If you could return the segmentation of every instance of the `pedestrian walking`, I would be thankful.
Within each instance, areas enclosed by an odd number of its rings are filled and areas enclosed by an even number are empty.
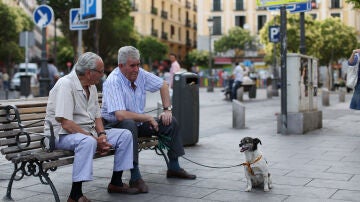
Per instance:
[[[348,65],[351,66],[356,66],[357,68],[357,80],[354,88],[354,92],[350,103],[350,109],[359,110],[360,110],[360,91],[359,72],[359,65],[360,59],[359,57],[360,49],[354,49],[349,59],[348,60]],[[348,74],[347,77],[349,76]],[[348,77],[347,79],[349,79]]]

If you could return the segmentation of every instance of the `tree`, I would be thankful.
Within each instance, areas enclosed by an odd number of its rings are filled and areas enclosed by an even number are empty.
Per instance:
[[[208,51],[193,49],[186,55],[186,60],[188,60],[191,65],[198,64],[196,65],[203,66],[208,65],[208,61],[209,53]]]
[[[242,51],[243,50],[248,46],[249,47],[253,47],[256,43],[255,37],[251,36],[249,31],[241,28],[242,27],[235,27],[231,29],[230,29],[227,35],[222,36],[221,38],[215,41],[214,46],[216,52],[225,52],[229,50],[234,50],[235,52],[235,58],[239,57],[243,54]]]
[[[350,3],[354,5],[354,8],[359,9],[360,9],[360,0],[346,0],[346,3]]]
[[[157,40],[156,38],[152,37],[148,36],[150,37],[145,37],[138,41],[137,45],[142,56],[146,63],[150,65],[152,64],[152,61],[157,60],[159,61],[165,58],[168,51],[168,47],[164,44]]]
[[[94,20],[90,21],[90,29],[82,32],[83,33],[84,51],[91,51],[99,54],[103,58],[105,65],[115,64],[117,60],[117,52],[120,47],[126,45],[135,45],[138,37],[133,28],[133,24],[129,15],[131,7],[129,0],[108,0],[102,2],[103,15],[101,20]],[[55,18],[61,20],[60,28],[65,38],[69,39],[72,45],[74,54],[77,52],[77,47],[78,41],[77,32],[69,30],[69,12],[71,8],[80,8],[80,0],[47,0],[46,3],[53,8],[54,12]],[[42,0],[38,0],[38,4],[42,2]]]
[[[10,7],[0,2],[0,19],[2,19],[2,26],[6,29],[0,29],[0,42],[1,46],[0,53],[0,61],[3,61],[6,67],[10,67],[14,63],[18,63],[25,60],[24,53],[24,49],[19,46],[19,36],[20,32],[24,31],[28,31],[32,30],[34,25],[31,19],[24,13],[22,9],[14,7]]]

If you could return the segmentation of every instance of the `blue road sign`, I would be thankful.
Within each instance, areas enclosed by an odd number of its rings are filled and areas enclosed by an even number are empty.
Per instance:
[[[269,31],[268,29],[269,35],[269,41],[275,43],[281,42],[280,41],[280,26],[276,25],[272,25],[274,26],[269,26]]]
[[[291,13],[303,12],[310,11],[311,9],[311,2],[309,1],[305,3],[302,3],[292,4],[286,5],[286,10],[290,12]],[[281,6],[271,6],[266,8],[268,9],[266,10],[271,11],[276,11],[280,10]]]
[[[54,16],[53,10],[50,6],[46,5],[40,5],[34,10],[33,14],[33,18],[35,23],[38,27],[43,28],[47,26],[52,20]]]
[[[101,19],[102,17],[102,1],[100,0],[81,0],[80,3],[80,8],[81,18],[82,20],[86,20]]]
[[[82,21],[80,15],[80,8],[72,8],[74,9],[70,9],[70,13],[69,22],[70,30],[84,30],[89,29],[89,21]]]

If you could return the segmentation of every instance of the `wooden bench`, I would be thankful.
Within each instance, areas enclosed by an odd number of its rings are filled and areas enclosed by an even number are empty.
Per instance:
[[[72,164],[74,160],[74,152],[65,150],[58,150],[54,148],[45,149],[43,131],[45,122],[52,128],[51,122],[44,120],[46,112],[47,98],[35,98],[33,99],[24,101],[18,100],[12,100],[1,103],[0,108],[0,149],[5,158],[13,163],[14,169],[8,184],[7,191],[5,199],[12,200],[11,192],[13,182],[22,180],[24,176],[30,176],[39,177],[41,184],[50,185],[56,202],[60,201],[57,191],[49,176],[49,171],[55,171],[59,167]],[[168,167],[169,162],[159,141],[158,137],[155,136],[151,137],[146,137],[138,138],[138,151],[150,149],[155,151],[159,155],[163,156]],[[111,150],[107,156],[114,154],[114,150]],[[105,157],[95,154],[94,158]],[[101,96],[99,100],[101,105]]]

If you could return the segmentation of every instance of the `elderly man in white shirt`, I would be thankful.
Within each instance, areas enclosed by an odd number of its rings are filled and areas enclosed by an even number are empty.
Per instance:
[[[79,201],[91,201],[82,194],[82,182],[93,180],[93,155],[97,152],[104,155],[108,152],[111,147],[115,149],[114,159],[113,174],[111,181],[108,187],[108,192],[134,194],[138,193],[137,188],[130,188],[127,184],[123,183],[121,178],[123,170],[127,170],[133,168],[133,156],[132,135],[130,131],[125,129],[114,129],[104,130],[101,116],[97,90],[95,85],[99,82],[103,75],[104,71],[104,65],[102,59],[94,53],[88,52],[81,55],[75,65],[74,70],[67,75],[59,79],[58,81],[50,92],[46,112],[46,120],[50,120],[54,126],[54,130],[56,137],[54,148],[75,151],[74,158],[72,179],[73,183],[68,202]],[[49,128],[45,125],[45,134],[49,135]]]

